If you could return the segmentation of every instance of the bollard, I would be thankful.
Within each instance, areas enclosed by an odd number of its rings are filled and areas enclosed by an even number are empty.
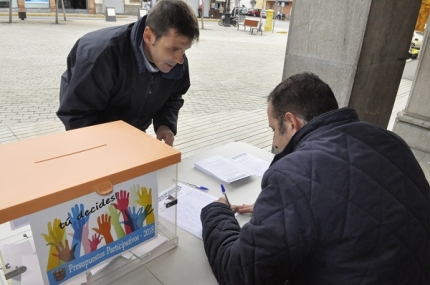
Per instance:
[[[106,17],[106,21],[112,21],[116,22],[116,15],[115,8],[111,7],[106,7],[106,14],[105,12]]]
[[[143,17],[147,15],[148,13],[147,9],[141,8],[139,8],[138,11],[138,18],[137,18],[138,20]]]

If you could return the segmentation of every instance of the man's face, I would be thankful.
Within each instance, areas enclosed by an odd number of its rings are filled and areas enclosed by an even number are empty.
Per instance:
[[[292,127],[292,123],[288,119],[284,117],[283,130],[280,130],[278,120],[274,117],[273,112],[273,107],[271,102],[269,102],[267,108],[267,114],[269,126],[273,131],[274,135],[273,136],[273,140],[272,144],[275,154],[281,152],[287,145],[293,135],[295,131]]]
[[[176,64],[183,64],[185,51],[190,48],[192,44],[192,40],[185,36],[176,33],[174,29],[170,29],[168,33],[157,40],[156,39],[155,35],[149,27],[145,27],[144,36],[144,46],[145,56],[147,57],[148,61],[156,65],[159,70],[164,73],[168,73]]]

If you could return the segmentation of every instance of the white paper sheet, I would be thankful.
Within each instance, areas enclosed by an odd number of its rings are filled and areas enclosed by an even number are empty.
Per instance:
[[[195,162],[194,166],[198,169],[203,171],[216,177],[224,182],[229,183],[245,178],[252,175],[239,166],[233,161],[219,155],[215,155],[209,158]]]
[[[22,261],[22,257],[25,256],[33,256],[34,254],[31,244],[29,241],[23,241],[25,242],[10,244],[4,244],[0,245],[0,249],[4,263],[7,264],[8,262],[11,268],[19,267],[23,265]]]
[[[177,206],[177,225],[202,240],[202,227],[200,218],[200,214],[203,207],[204,207],[218,199],[216,197],[190,187],[182,183],[178,183],[179,188],[177,194],[178,203]],[[175,185],[160,193],[159,198],[159,216],[174,224],[175,211],[175,207],[166,208],[164,204],[172,201],[168,199],[169,195],[174,196]]]
[[[123,257],[127,259],[130,259],[133,255],[134,254],[130,251],[126,251],[128,252],[124,252],[124,253],[120,255]]]
[[[241,153],[230,158],[233,161],[239,166],[244,169],[248,172],[261,177],[264,173],[269,167],[270,166],[270,162],[265,161],[249,154],[245,153]]]
[[[34,255],[28,256],[23,256],[22,259],[22,264],[27,267],[27,270],[23,273],[21,275],[21,285],[44,285],[42,276],[37,256],[33,254]]]
[[[61,284],[64,285],[80,285],[87,282],[87,277],[86,273],[81,273],[83,274],[78,275],[63,283]]]

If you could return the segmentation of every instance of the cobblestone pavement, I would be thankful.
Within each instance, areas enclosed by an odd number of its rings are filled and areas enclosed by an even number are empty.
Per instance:
[[[235,28],[218,26],[216,21],[205,20],[200,39],[187,53],[190,65],[191,87],[184,97],[185,104],[180,113],[178,128],[178,134],[175,139],[175,147],[182,152],[183,159],[201,151],[233,141],[245,141],[270,152],[272,134],[267,125],[265,96],[281,81],[287,40],[288,22],[276,21],[274,32],[265,32],[261,35]],[[60,78],[66,67],[66,57],[76,40],[87,32],[105,27],[130,23],[137,19],[133,16],[119,16],[116,22],[107,22],[104,18],[79,15],[79,17],[68,16],[66,22],[59,13],[59,24],[55,24],[55,16],[39,16],[28,14],[26,20],[22,21],[14,14],[13,23],[9,23],[9,14],[0,12],[0,144],[8,143],[36,136],[63,131],[64,127],[55,114],[58,107],[58,94]],[[399,87],[397,98],[389,125],[391,130],[397,113],[405,107],[412,81],[403,79]],[[429,178],[430,176],[430,154],[418,153],[416,155]],[[154,134],[150,127],[148,133]]]
[[[280,23],[274,32],[265,32],[260,35],[232,27],[221,27],[214,21],[205,21],[200,40],[187,53],[189,60],[191,76],[191,86],[184,98],[185,104],[180,114],[178,135],[174,144],[180,149],[181,143],[188,147],[195,136],[201,139],[215,131],[222,133],[224,123],[226,128],[234,130],[252,123],[252,129],[256,130],[260,128],[267,140],[260,147],[270,148],[271,136],[267,126],[265,115],[265,97],[281,79],[287,36],[288,23]],[[8,15],[2,15],[0,21],[0,143],[6,143],[30,137],[63,130],[63,126],[55,114],[58,107],[58,94],[60,78],[66,67],[66,57],[76,40],[87,32],[109,26],[125,24],[135,21],[135,17],[117,18],[117,22],[107,22],[104,18],[68,17],[66,22],[59,16],[59,24],[55,24],[55,17],[29,17],[23,21],[13,18],[13,23],[8,23]],[[227,135],[226,141],[243,140],[244,136]],[[198,145],[188,151],[202,148]],[[209,142],[199,141],[204,145]]]

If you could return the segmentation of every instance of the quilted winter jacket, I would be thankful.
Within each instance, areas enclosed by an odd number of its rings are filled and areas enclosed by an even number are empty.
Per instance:
[[[151,73],[145,67],[143,55],[140,49],[142,42],[146,16],[135,23],[119,26],[105,28],[89,33],[78,40],[69,54],[67,60],[67,69],[61,77],[60,96],[60,104],[57,114],[65,126],[66,130],[119,120],[122,120],[144,131],[153,123],[155,132],[160,125],[167,125],[176,135],[177,127],[178,113],[184,102],[182,95],[186,93],[190,85],[188,62],[184,54],[184,64],[178,64],[168,73]]]
[[[204,247],[214,274],[220,284],[261,284],[268,285],[283,284],[288,280],[290,284],[334,284],[339,285],[364,284],[396,284],[419,285],[430,284],[430,192],[429,185],[419,165],[410,149],[400,137],[393,133],[365,122],[361,122],[353,109],[343,108],[322,115],[311,121],[295,134],[283,152],[277,155],[262,178],[262,190],[255,204],[253,218],[241,230],[229,208],[224,204],[216,202],[205,207],[201,213]]]

